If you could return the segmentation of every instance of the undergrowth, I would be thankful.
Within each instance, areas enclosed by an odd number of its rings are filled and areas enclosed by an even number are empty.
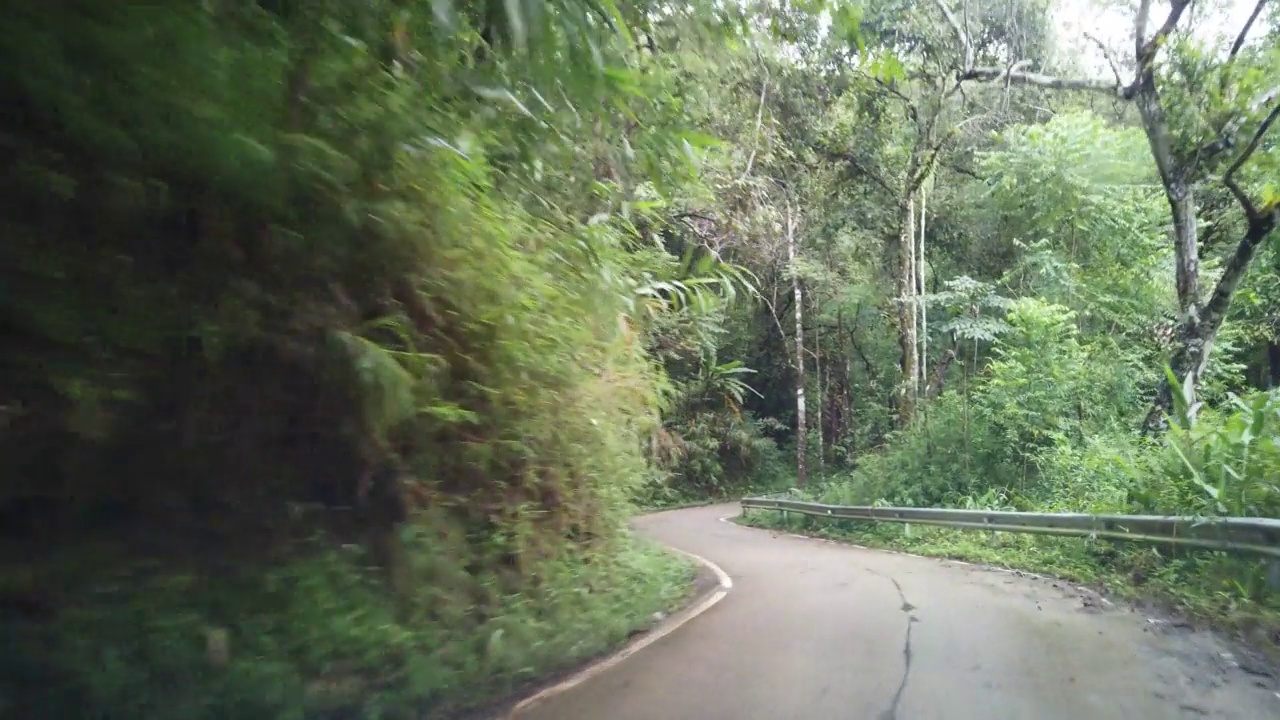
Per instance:
[[[473,584],[426,584],[400,608],[392,605],[377,573],[364,568],[358,551],[327,549],[269,572],[221,579],[168,575],[95,588],[83,604],[46,626],[3,621],[5,665],[0,693],[0,717],[147,718],[156,720],[330,718],[440,718],[467,707],[486,703],[529,682],[606,651],[687,599],[695,569],[689,561],[636,538],[624,538],[612,552],[550,561],[538,569],[536,585],[518,593],[499,594],[495,577],[481,577]],[[444,603],[439,596],[470,586],[491,593],[486,597],[458,597]],[[428,562],[431,550],[418,541],[416,557]]]

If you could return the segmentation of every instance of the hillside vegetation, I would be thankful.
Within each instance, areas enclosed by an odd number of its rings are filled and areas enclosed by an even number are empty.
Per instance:
[[[19,718],[439,718],[476,706],[607,649],[688,598],[693,568],[627,532],[636,510],[795,486],[831,502],[1275,516],[1280,509],[1280,253],[1275,246],[1280,15],[1267,3],[1216,38],[1214,4],[1142,7],[1138,44],[1063,36],[1045,0],[912,3],[890,0],[777,3],[443,2],[279,0],[122,4],[74,0],[6,5],[0,47],[4,195],[0,252],[0,616],[0,716]],[[1254,563],[1016,538],[1001,542],[875,530],[886,543],[958,543],[991,559],[1158,587],[1217,617],[1266,617],[1280,606]]]

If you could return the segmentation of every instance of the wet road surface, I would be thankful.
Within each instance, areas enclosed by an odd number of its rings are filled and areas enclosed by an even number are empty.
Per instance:
[[[1218,718],[1240,720],[1280,718],[1276,681],[1213,635],[1148,620],[1148,616],[1115,606],[1072,584],[957,563],[875,551],[745,527],[721,520],[739,513],[738,505],[719,505],[649,515],[636,522],[640,533],[717,563],[732,579],[733,591],[707,612],[602,673],[517,713],[518,720],[1151,720]]]

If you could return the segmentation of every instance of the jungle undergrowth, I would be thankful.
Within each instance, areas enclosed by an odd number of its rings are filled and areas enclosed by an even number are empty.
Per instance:
[[[633,536],[619,541],[617,551],[585,562],[571,557],[538,567],[538,581],[521,592],[470,598],[476,587],[495,589],[497,577],[455,582],[437,577],[399,607],[390,602],[376,574],[364,568],[357,550],[324,551],[262,574],[253,573],[236,580],[170,575],[95,589],[93,602],[62,613],[56,622],[38,625],[0,617],[0,630],[6,637],[5,683],[0,684],[0,715],[50,717],[144,717],[167,720],[233,717],[249,720],[324,718],[436,719],[488,703],[613,648],[687,601],[697,569],[690,560]],[[221,634],[226,661],[213,659],[212,634]]]

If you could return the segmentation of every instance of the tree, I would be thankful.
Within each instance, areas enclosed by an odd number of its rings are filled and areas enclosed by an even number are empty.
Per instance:
[[[1062,90],[1089,90],[1135,103],[1169,207],[1173,228],[1179,320],[1178,343],[1169,364],[1181,386],[1192,421],[1195,416],[1195,394],[1236,290],[1258,250],[1280,221],[1280,196],[1264,187],[1261,200],[1255,200],[1257,179],[1246,189],[1239,175],[1259,149],[1280,112],[1280,86],[1263,86],[1261,68],[1276,69],[1280,56],[1276,51],[1247,48],[1248,35],[1269,0],[1259,0],[1222,58],[1213,57],[1187,39],[1174,37],[1191,4],[1189,0],[1172,0],[1168,14],[1153,33],[1149,31],[1152,0],[1141,0],[1135,14],[1131,80],[1126,83],[1112,53],[1103,47],[1115,80],[1066,79],[1027,70],[1030,60],[1020,59],[1005,67],[973,65],[970,35],[943,0],[936,1],[965,51],[965,63],[956,74],[957,83],[974,80]],[[1232,193],[1243,216],[1244,230],[1206,301],[1201,290],[1201,251],[1196,193],[1202,183],[1214,177]],[[1144,427],[1149,431],[1159,428],[1172,409],[1172,385],[1162,381]],[[1216,80],[1216,92],[1194,101],[1196,81]],[[1172,58],[1162,67],[1157,61],[1162,49]]]
[[[995,102],[992,96],[970,99],[954,76],[977,58],[993,63],[1014,54],[1043,47],[1045,35],[1044,6],[1031,1],[1011,4],[1012,18],[1002,9],[965,16],[965,24],[975,23],[979,42],[969,42],[967,31],[962,49],[953,48],[951,28],[928,14],[910,11],[894,0],[885,0],[871,4],[861,18],[857,56],[844,58],[855,78],[854,97],[861,95],[871,102],[900,104],[906,118],[896,129],[902,157],[890,163],[897,166],[876,179],[891,192],[896,215],[886,253],[895,271],[893,309],[899,344],[899,384],[895,401],[898,425],[905,427],[914,417],[925,375],[927,334],[925,309],[920,300],[925,279],[925,206],[922,194],[933,179],[943,156],[967,139],[970,145],[982,134],[1018,116],[1022,109]],[[852,151],[844,150],[837,155],[865,169]]]
[[[785,229],[788,261],[791,266],[795,327],[795,358],[796,450],[797,486],[803,487],[807,481],[807,427],[806,418],[804,341],[803,296],[799,272],[796,263],[798,257],[797,248],[797,217],[792,203],[789,198],[786,203]]]

